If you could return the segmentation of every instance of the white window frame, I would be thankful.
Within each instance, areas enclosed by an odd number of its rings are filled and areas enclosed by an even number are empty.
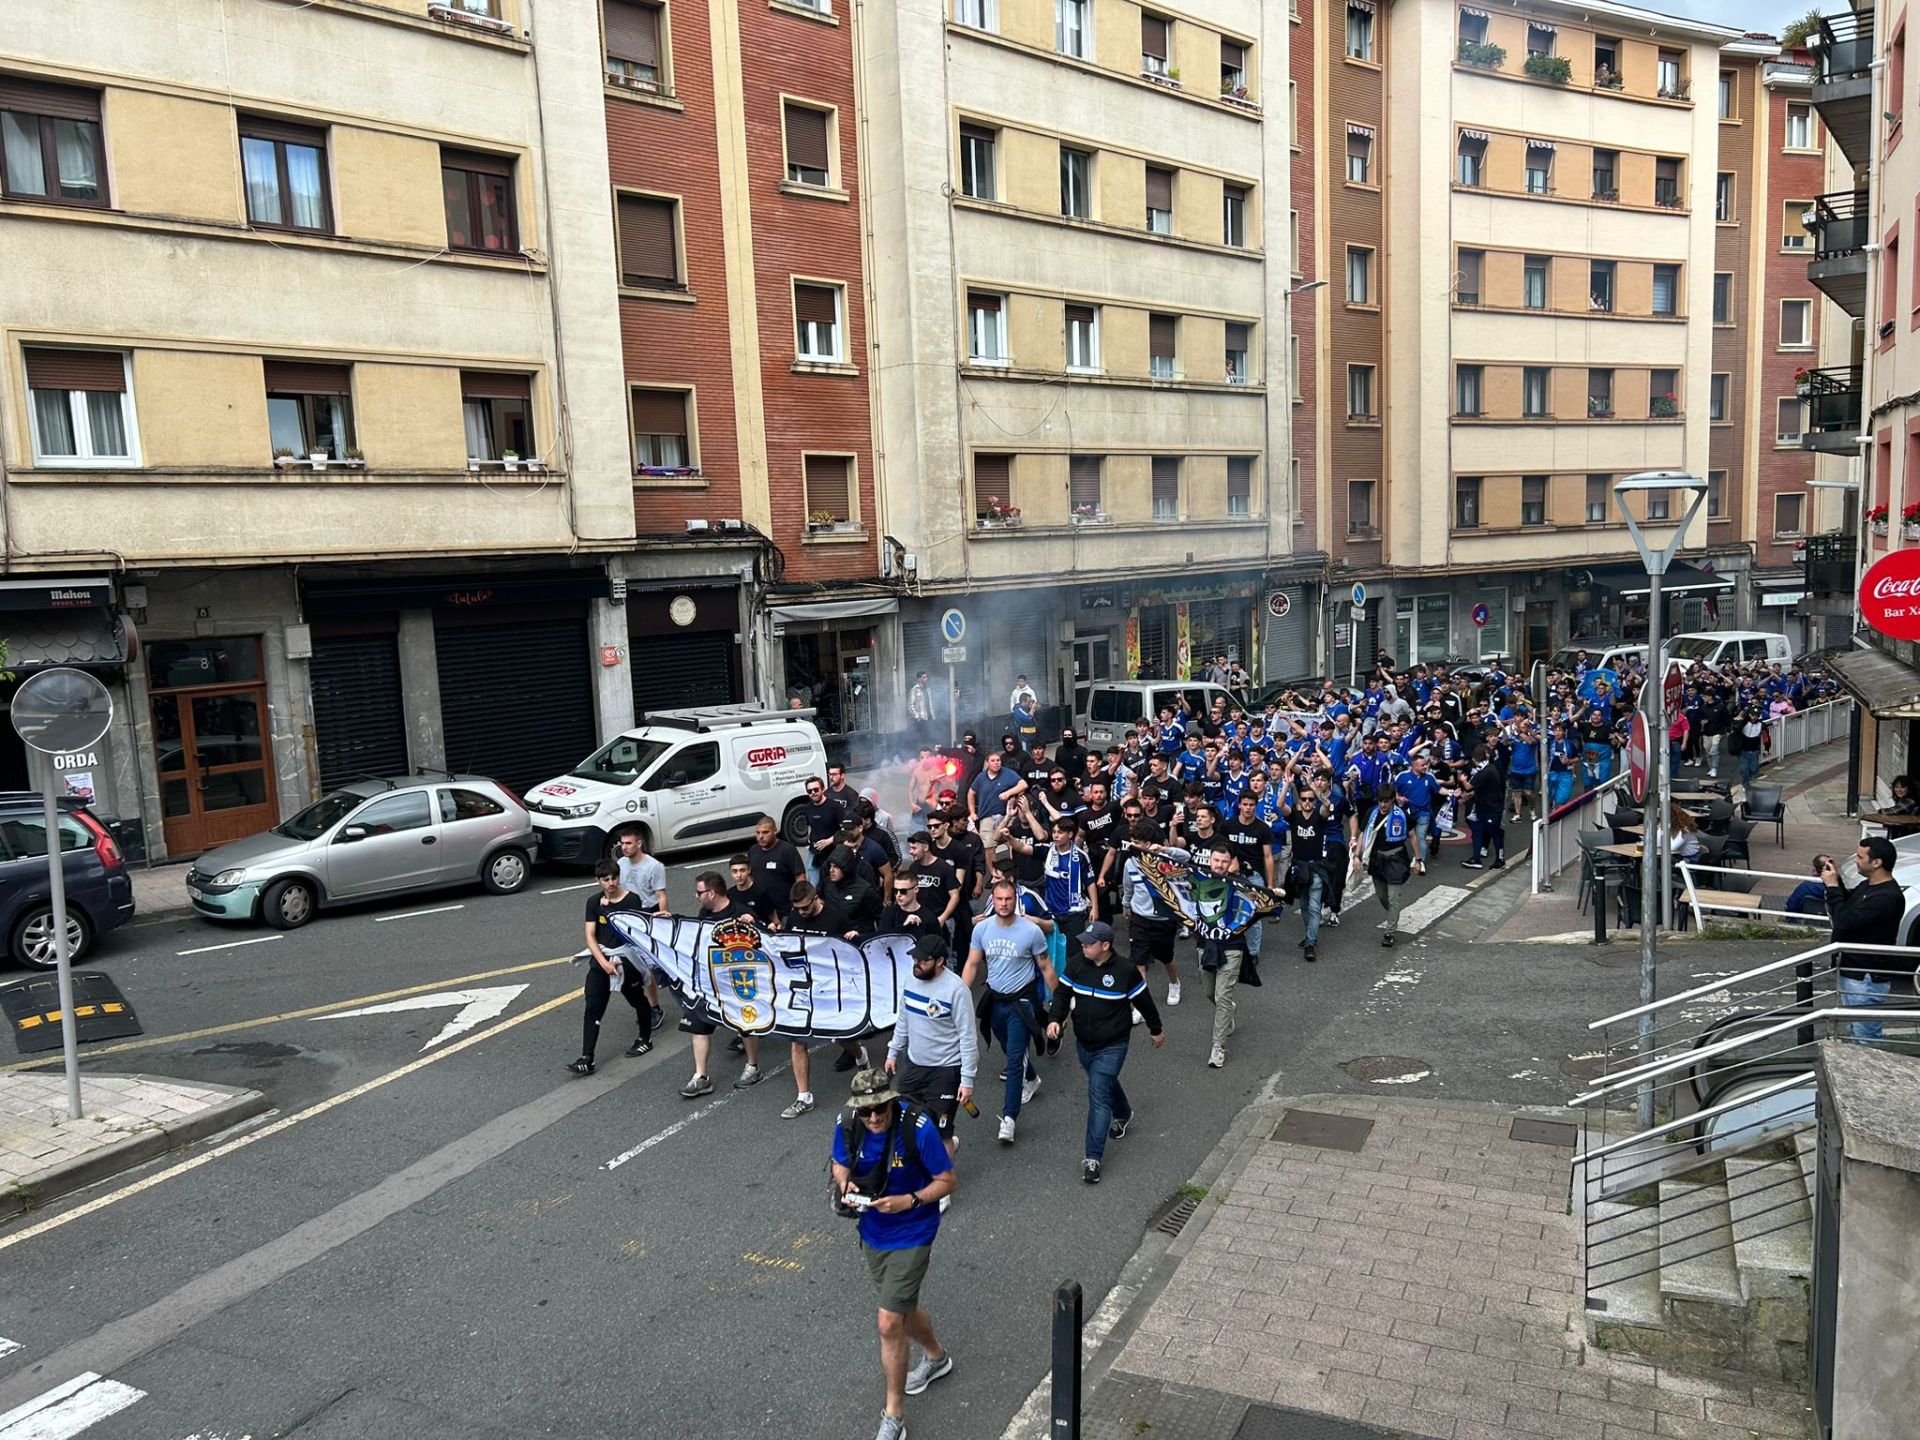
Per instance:
[[[92,429],[85,396],[95,393],[113,393],[76,390],[54,391],[47,393],[64,393],[68,398],[69,415],[76,448],[75,455],[48,454],[43,448],[37,405],[29,388],[27,409],[35,466],[47,468],[127,468],[141,465],[137,419],[134,400],[130,353],[122,351],[123,389],[118,393],[123,431],[127,438],[128,453],[124,455],[96,455],[92,453]]]
[[[1776,447],[1799,446],[1805,433],[1807,406],[1803,398],[1794,397],[1779,397],[1776,404]],[[1779,418],[1784,412],[1784,408],[1791,405],[1798,417],[1797,426],[1790,432],[1779,429]]]
[[[1150,517],[1156,521],[1176,521],[1180,520],[1181,502],[1181,491],[1179,469],[1179,457],[1155,456],[1150,462],[1149,468],[1150,474]],[[1162,509],[1162,498],[1152,492],[1153,478],[1151,473],[1153,464],[1161,459],[1172,459],[1176,465],[1175,482],[1175,492],[1172,498],[1170,508]]]
[[[1735,177],[1733,172],[1717,172],[1715,194],[1715,218],[1717,223],[1734,223],[1736,208]]]
[[[1808,351],[1813,347],[1812,332],[1812,299],[1795,297],[1783,299],[1780,303],[1778,341],[1778,347],[1782,350]],[[1791,308],[1802,317],[1800,327],[1800,339],[1788,341],[1786,318]]]
[[[1070,317],[1065,323],[1065,349],[1068,372],[1076,374],[1101,374],[1100,327],[1101,311],[1099,306],[1093,306],[1091,323],[1086,328],[1086,352],[1079,362],[1074,357],[1075,345],[1074,341],[1075,323]]]
[[[1345,181],[1351,184],[1370,185],[1374,183],[1371,178],[1374,166],[1374,135],[1370,132],[1361,136],[1349,130],[1347,140]],[[1355,140],[1364,141],[1361,153],[1355,154],[1352,147]]]
[[[1776,539],[1797,537],[1806,534],[1807,512],[1807,497],[1805,491],[1782,491],[1774,496],[1773,534]],[[1788,529],[1781,529],[1781,502],[1790,500],[1798,504],[1798,526]]]
[[[1091,0],[1055,0],[1056,20],[1056,50],[1059,54],[1082,60],[1090,59],[1093,52],[1092,31],[1093,17]]]
[[[1059,149],[1061,215],[1066,218],[1091,219],[1093,212],[1093,154],[1074,146],[1061,145]],[[1076,156],[1081,163],[1075,167],[1078,172],[1069,185],[1069,156]],[[1074,208],[1068,208],[1070,199]]]
[[[1347,367],[1347,417],[1349,421],[1369,421],[1377,419],[1376,366],[1364,363],[1350,363]],[[1357,393],[1365,403],[1362,408],[1356,409],[1354,403]]]
[[[1551,296],[1551,260],[1537,269],[1540,279],[1540,303],[1536,305],[1529,303],[1531,276],[1535,273],[1535,269],[1527,263],[1527,259],[1523,256],[1522,285],[1522,309],[1545,310],[1550,308]]]
[[[1008,336],[1008,295],[997,292],[969,290],[967,298],[968,365],[1003,367],[1011,364]],[[997,308],[990,310],[974,307],[970,302],[975,295],[992,298],[997,301]],[[982,317],[993,316],[991,323],[982,324]]]
[[[988,162],[984,172],[985,193],[969,188],[971,182],[982,178],[979,168],[970,162],[978,142],[963,133],[960,138],[961,193],[963,197],[989,202],[998,202],[997,168],[1000,131],[995,130],[993,139],[986,143],[989,151]]]
[[[1247,194],[1243,191],[1237,197],[1234,192],[1237,187],[1223,186],[1222,244],[1234,248],[1247,248],[1246,213],[1249,207]]]
[[[1349,245],[1346,250],[1346,300],[1349,305],[1372,305],[1371,291],[1372,287],[1374,250],[1369,247]]]
[[[835,296],[835,320],[831,328],[822,336],[820,322],[805,322],[804,326],[796,319],[796,359],[805,363],[828,364],[845,363],[846,296],[844,284],[795,276],[792,289],[802,285],[830,289]],[[823,353],[817,343],[823,339],[828,342],[829,353]]]
[[[1223,344],[1223,357],[1227,382],[1234,385],[1247,385],[1252,383],[1251,360],[1252,326],[1248,323],[1248,348],[1237,351]],[[1239,370],[1234,370],[1233,359],[1237,354],[1239,358]],[[1247,322],[1228,322],[1230,324]]]
[[[1597,475],[1589,471],[1585,477],[1584,510],[1586,525],[1608,523],[1610,487],[1610,477]],[[1601,481],[1599,500],[1595,501],[1593,481],[1597,478]]]
[[[1810,102],[1787,101],[1783,121],[1783,148],[1798,151],[1814,151],[1814,112]],[[1795,132],[1798,128],[1803,132],[1796,144]]]
[[[1349,4],[1347,9],[1345,38],[1344,42],[1346,58],[1369,62],[1373,61],[1376,44],[1375,16],[1371,9]]]
[[[1554,151],[1540,146],[1529,144],[1525,155],[1525,189],[1528,194],[1552,194],[1554,189]],[[1535,157],[1544,157],[1544,165],[1536,165]]]
[[[954,19],[956,24],[990,33],[998,33],[997,0],[954,0]]]
[[[1253,456],[1233,456],[1228,459],[1229,480],[1225,498],[1225,514],[1228,519],[1240,519],[1251,518],[1254,481],[1254,473],[1257,463]],[[1231,487],[1232,466],[1235,460],[1246,460],[1248,465],[1248,484],[1246,494],[1235,497]],[[1236,510],[1236,500],[1240,505]]]

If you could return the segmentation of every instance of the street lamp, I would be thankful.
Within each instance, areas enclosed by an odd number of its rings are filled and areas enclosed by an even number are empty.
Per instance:
[[[1707,480],[1682,471],[1647,471],[1625,476],[1613,486],[1613,493],[1648,576],[1648,679],[1644,701],[1648,716],[1647,802],[1644,806],[1641,906],[1640,1004],[1649,1008],[1655,1000],[1655,948],[1657,905],[1667,904],[1667,749],[1664,686],[1666,667],[1662,605],[1662,579],[1708,494]],[[1652,542],[1630,503],[1632,496],[1677,491],[1688,497],[1687,508],[1662,546]],[[1643,1009],[1639,1023],[1639,1046],[1643,1062],[1652,1059],[1654,1019],[1651,1009]],[[1653,1091],[1650,1079],[1639,1086],[1639,1120],[1643,1129],[1653,1126]]]

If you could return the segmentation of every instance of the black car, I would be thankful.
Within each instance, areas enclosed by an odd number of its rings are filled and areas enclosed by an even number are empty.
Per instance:
[[[13,960],[29,968],[51,970],[57,963],[47,861],[46,830],[42,798],[34,792],[0,792],[0,929]],[[108,829],[79,800],[59,800],[59,829],[65,884],[70,959],[77,962],[90,948],[95,936],[129,921],[135,907],[131,881],[117,846]]]

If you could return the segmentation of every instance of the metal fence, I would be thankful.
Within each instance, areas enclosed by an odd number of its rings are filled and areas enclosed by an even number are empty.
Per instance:
[[[1772,745],[1771,758],[1776,761],[1844,736],[1849,732],[1854,701],[1850,698],[1843,698],[1776,717],[1768,722]]]
[[[1573,798],[1533,824],[1531,854],[1531,893],[1535,895],[1551,890],[1553,877],[1579,856],[1578,834],[1587,831],[1609,831],[1604,816],[1624,793],[1627,778],[1624,771],[1597,787]]]

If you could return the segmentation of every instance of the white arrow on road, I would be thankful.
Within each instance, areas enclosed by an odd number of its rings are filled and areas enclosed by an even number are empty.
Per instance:
[[[462,1007],[421,1050],[426,1051],[501,1014],[529,985],[519,984],[417,995],[390,1002],[363,1007],[316,1018],[333,1019],[457,1006]]]

